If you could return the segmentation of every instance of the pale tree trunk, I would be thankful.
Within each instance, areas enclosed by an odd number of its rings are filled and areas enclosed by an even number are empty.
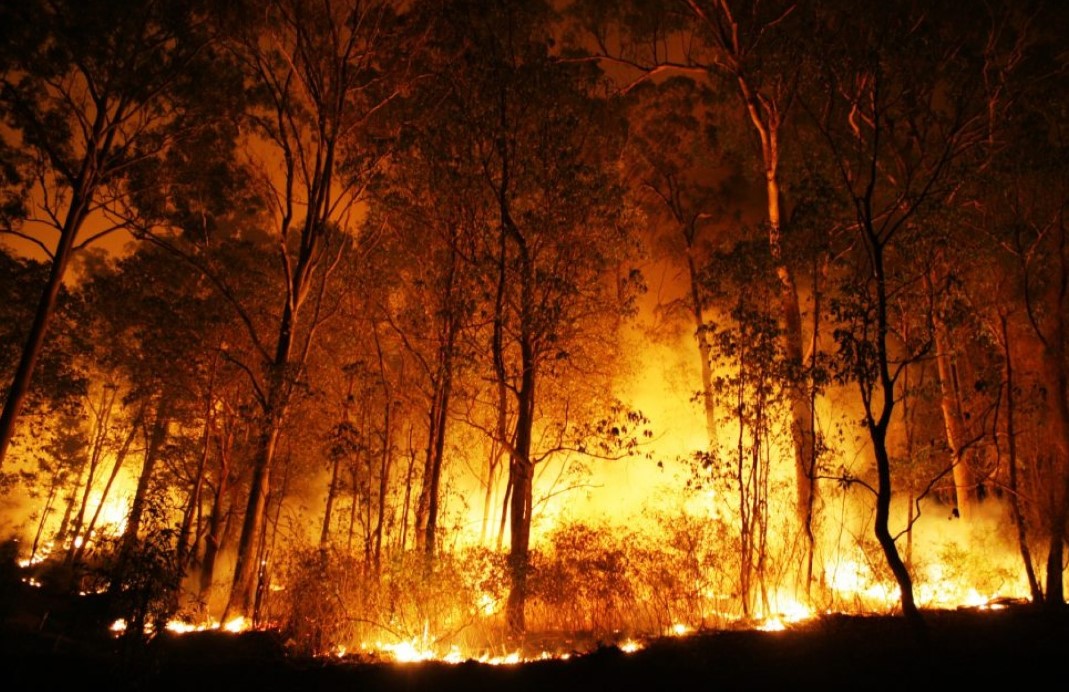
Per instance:
[[[978,499],[976,488],[977,484],[967,455],[966,428],[963,413],[957,370],[954,361],[949,330],[943,320],[934,318],[935,357],[940,387],[940,405],[951,455],[952,470],[955,492],[956,507],[960,518],[969,521],[975,512]]]
[[[691,297],[690,308],[694,318],[701,370],[702,386],[702,401],[709,444],[709,453],[714,456],[717,454],[718,440],[717,403],[712,378],[712,366],[711,361],[712,351],[707,332],[707,326],[705,321],[697,269],[693,250],[693,231],[685,234],[687,243],[686,254]]]
[[[784,357],[795,378],[787,385],[795,463],[796,513],[800,525],[811,525],[811,510],[815,506],[814,431],[814,417],[813,404],[803,378],[803,341],[801,311],[794,273],[783,254],[782,232],[781,195],[779,175],[781,115],[777,109],[775,102],[758,97],[747,77],[741,73],[735,73],[737,84],[751,122],[759,137],[765,180],[769,246],[780,290],[780,308],[783,333]]]

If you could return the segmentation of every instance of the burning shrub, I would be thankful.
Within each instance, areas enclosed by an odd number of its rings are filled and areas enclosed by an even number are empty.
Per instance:
[[[285,567],[286,595],[284,606],[285,614],[283,629],[287,637],[302,654],[321,654],[356,637],[358,620],[351,613],[361,613],[366,609],[365,597],[369,595],[364,585],[364,567],[356,557],[332,550],[307,549],[295,552]]]
[[[574,632],[588,632],[595,636],[629,627],[634,595],[629,573],[625,536],[609,527],[570,522],[558,528],[550,537],[550,548],[544,552],[535,552],[532,556],[531,596],[532,622],[537,622],[545,629],[556,629]]]
[[[283,627],[292,645],[302,653],[319,654],[362,648],[384,650],[397,643],[416,641],[422,650],[435,648],[439,643],[462,644],[470,650],[487,646],[489,628],[504,600],[507,585],[504,557],[486,549],[471,549],[438,557],[429,571],[423,555],[411,552],[386,562],[378,574],[358,556],[327,550],[310,549],[293,554],[286,570]]]

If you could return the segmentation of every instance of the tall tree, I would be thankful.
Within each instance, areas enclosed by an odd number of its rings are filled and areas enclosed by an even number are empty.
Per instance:
[[[857,384],[863,409],[863,422],[872,444],[876,472],[874,532],[901,592],[901,606],[906,617],[919,626],[923,622],[913,598],[911,574],[898,551],[890,525],[893,480],[888,442],[905,367],[931,351],[936,342],[932,302],[928,301],[920,327],[908,338],[892,329],[895,318],[925,304],[917,291],[929,276],[936,256],[930,226],[934,213],[951,199],[970,163],[974,162],[988,134],[987,103],[975,78],[979,57],[967,31],[948,34],[939,12],[892,4],[863,14],[854,7],[835,8],[830,2],[822,16],[822,34],[833,37],[819,57],[818,79],[807,107],[837,168],[839,193],[851,209],[858,242],[838,310],[843,322],[835,333],[848,377]]]
[[[4,458],[52,320],[61,287],[73,252],[118,228],[105,215],[124,192],[123,177],[132,165],[163,150],[189,123],[176,97],[194,72],[189,69],[206,42],[197,3],[158,1],[140,3],[135,9],[124,3],[102,0],[90,2],[29,2],[3,6],[0,21],[7,31],[0,53],[0,115],[4,123],[5,152],[16,146],[8,138],[17,138],[23,172],[17,179],[32,182],[33,213],[2,229],[31,243],[51,258],[51,268],[0,415],[0,464]],[[95,224],[86,234],[82,232],[90,218]],[[16,179],[5,164],[5,178]]]
[[[452,99],[466,135],[464,147],[471,158],[493,224],[484,230],[480,253],[490,318],[490,360],[499,395],[499,422],[496,433],[509,455],[508,493],[510,590],[506,610],[507,627],[516,634],[524,630],[536,463],[539,459],[536,422],[549,384],[573,368],[584,368],[583,339],[593,339],[604,316],[618,313],[618,284],[613,274],[621,252],[627,250],[627,224],[613,165],[623,139],[620,121],[606,102],[596,98],[599,74],[591,66],[559,61],[550,54],[549,9],[538,3],[500,3],[489,11],[479,3],[460,2],[449,5],[450,38],[465,49],[458,57]]]
[[[593,56],[612,63],[643,81],[665,74],[682,73],[706,78],[735,92],[743,119],[749,124],[765,189],[764,220],[775,274],[780,286],[780,314],[784,352],[793,375],[788,394],[790,423],[794,446],[796,515],[813,551],[813,509],[815,504],[816,458],[814,402],[806,376],[805,341],[796,267],[785,250],[787,233],[783,172],[787,129],[800,80],[810,15],[807,8],[789,0],[753,3],[724,0],[678,0],[667,7],[645,0],[626,0],[622,3],[578,2],[576,12],[594,43]]]
[[[250,140],[259,143],[263,156],[252,162],[269,206],[271,229],[283,275],[281,310],[271,331],[253,328],[252,336],[262,361],[257,387],[261,416],[258,444],[227,614],[251,616],[257,585],[257,547],[263,535],[270,476],[283,424],[320,322],[324,287],[356,229],[356,204],[367,184],[366,174],[380,153],[368,146],[367,125],[376,112],[399,95],[400,85],[394,77],[407,65],[392,40],[398,27],[394,9],[388,2],[354,0],[342,3],[271,0],[262,3],[262,20],[249,27],[233,26],[232,48],[246,67],[248,86],[258,97],[245,124]],[[242,319],[252,327],[248,313]]]

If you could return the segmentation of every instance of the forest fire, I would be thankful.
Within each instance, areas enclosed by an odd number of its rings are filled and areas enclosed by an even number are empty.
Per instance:
[[[259,646],[315,662],[485,664],[503,678],[523,664],[548,676],[563,661],[626,667],[728,633],[736,644],[798,632],[833,640],[863,617],[883,616],[908,640],[951,612],[995,619],[1016,604],[1056,613],[1064,608],[1069,499],[1069,142],[1057,116],[1069,110],[1068,4],[993,0],[968,17],[948,3],[721,0],[652,4],[635,0],[258,0],[218,3],[29,0],[0,4],[0,594],[0,624],[61,640],[98,636],[127,659]]]

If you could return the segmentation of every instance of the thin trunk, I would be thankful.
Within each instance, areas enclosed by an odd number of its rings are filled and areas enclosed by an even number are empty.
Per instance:
[[[201,444],[201,452],[192,488],[184,510],[177,540],[177,561],[181,569],[185,570],[196,541],[196,536],[193,532],[194,517],[197,513],[197,509],[201,504],[205,474],[210,454],[212,418],[212,397],[209,389],[208,404],[206,408],[204,429]]]
[[[381,573],[381,564],[382,542],[389,476],[393,451],[393,428],[392,403],[388,399],[385,414],[383,437],[383,448],[380,458],[379,481],[377,509],[377,515],[374,533],[374,568],[376,576]]]
[[[707,332],[707,328],[704,318],[700,289],[700,283],[693,254],[693,232],[685,233],[687,244],[687,260],[691,299],[691,310],[694,318],[700,362],[702,383],[702,400],[709,445],[709,453],[715,457],[718,445],[718,434],[716,393],[713,386],[711,357],[712,351]]]
[[[964,520],[970,520],[975,511],[977,501],[976,482],[966,454],[966,433],[956,369],[952,356],[953,352],[948,328],[944,320],[938,317],[933,318],[936,350],[935,358],[940,387],[940,405],[949,448],[951,453],[952,475],[954,483],[956,505],[959,517]]]
[[[119,558],[120,569],[134,549],[140,530],[143,516],[149,497],[150,482],[166,438],[170,421],[170,399],[164,394],[159,403],[151,431],[148,435],[144,457],[144,461],[121,542]]]
[[[71,192],[71,201],[62,227],[58,244],[52,259],[50,273],[37,306],[33,320],[0,415],[0,468],[2,468],[15,428],[16,422],[26,398],[35,369],[44,345],[48,327],[55,312],[67,267],[74,252],[74,243],[88,213],[96,185],[97,159],[96,155],[85,155],[77,182]],[[103,133],[105,112],[100,111],[94,126],[94,134],[99,138]]]
[[[1036,575],[1028,542],[1026,522],[1022,511],[1018,477],[1018,461],[1016,441],[1016,400],[1014,374],[1007,322],[1005,315],[1000,315],[1000,328],[1003,351],[1003,361],[1006,393],[1006,428],[1010,498],[1010,502],[1015,521],[1018,545],[1025,570],[1033,603],[1041,603],[1045,600]]]
[[[436,539],[439,511],[441,474],[444,460],[444,443],[448,420],[448,411],[452,387],[452,348],[450,344],[449,352],[445,357],[444,370],[442,374],[441,391],[437,408],[437,418],[434,422],[436,429],[434,439],[433,462],[430,469],[431,475],[429,482],[429,502],[424,541],[428,563],[433,562],[436,546]]]
[[[130,431],[117,453],[113,467],[103,490],[98,504],[90,521],[85,529],[82,542],[74,556],[72,561],[75,565],[80,561],[95,529],[104,505],[126,458],[133,440],[136,436],[137,429],[140,424],[140,414],[131,425]]]
[[[914,599],[912,579],[908,569],[902,560],[889,529],[890,510],[892,495],[890,460],[887,445],[887,433],[895,404],[895,383],[890,370],[890,356],[887,343],[889,330],[887,311],[888,303],[882,244],[871,227],[864,228],[872,266],[872,276],[876,294],[876,363],[880,396],[880,409],[878,418],[873,418],[872,401],[867,402],[866,423],[873,446],[878,478],[874,526],[874,532],[900,590],[900,600],[904,616],[918,633],[926,632],[926,626]]]
[[[229,478],[233,437],[232,431],[221,431],[218,444],[220,464],[216,490],[214,494],[205,539],[204,555],[200,578],[200,598],[206,601],[213,584],[216,562],[222,546],[224,534],[224,502],[230,490]]]
[[[480,543],[485,545],[488,537],[487,535],[494,506],[493,497],[499,469],[504,452],[504,447],[500,442],[492,441],[487,470],[487,476],[483,498],[483,506],[480,536]]]
[[[409,461],[406,473],[405,488],[405,493],[402,512],[401,525],[398,550],[402,553],[407,549],[407,535],[411,502],[412,498],[412,482],[416,459],[416,456],[412,438],[413,434],[411,426],[409,429],[409,450],[408,457]]]
[[[343,456],[339,454],[335,456],[332,462],[332,471],[325,506],[324,517],[320,534],[320,546],[321,550],[326,550],[330,544],[330,527],[340,480],[340,469]]]
[[[101,394],[100,406],[97,411],[96,422],[91,450],[86,472],[85,484],[78,510],[74,517],[71,533],[70,544],[65,561],[68,566],[75,564],[81,553],[79,544],[84,545],[86,538],[83,534],[84,522],[93,485],[96,480],[96,472],[100,463],[109,428],[108,424],[115,397],[115,388],[109,385],[105,385]]]

